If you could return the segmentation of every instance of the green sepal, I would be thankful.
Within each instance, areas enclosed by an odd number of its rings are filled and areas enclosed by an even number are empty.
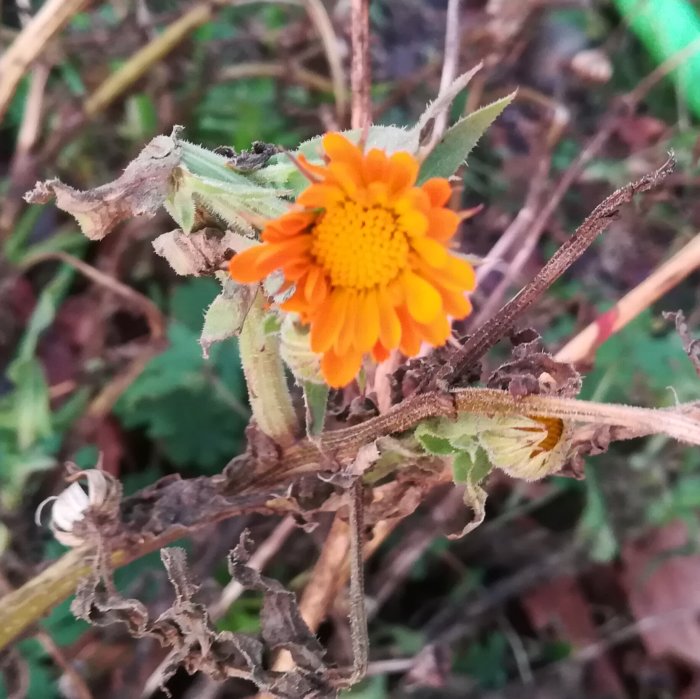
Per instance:
[[[307,436],[311,438],[320,435],[323,431],[327,406],[327,402],[330,390],[326,384],[317,383],[306,380],[303,384],[303,392],[306,411],[306,428]]]
[[[239,335],[255,293],[255,289],[247,285],[238,284],[222,271],[215,274],[222,285],[222,292],[215,297],[205,313],[204,322],[199,341],[205,357],[207,357],[211,346],[216,343]]]

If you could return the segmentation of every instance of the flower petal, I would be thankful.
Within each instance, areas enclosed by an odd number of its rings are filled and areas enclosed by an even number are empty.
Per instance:
[[[304,294],[307,301],[316,305],[320,305],[325,299],[328,292],[328,284],[323,270],[314,264],[309,270],[307,278],[304,285]]]
[[[367,152],[364,158],[364,165],[363,170],[365,182],[369,184],[373,182],[383,182],[386,178],[389,166],[389,161],[384,151],[374,148]]]
[[[351,350],[356,350],[356,330],[358,315],[358,293],[353,290],[349,292],[344,317],[344,321],[339,327],[333,347],[333,350],[339,355],[345,355]]]
[[[259,271],[258,266],[259,258],[265,251],[265,245],[258,245],[235,254],[229,261],[228,267],[230,276],[237,281],[241,283],[252,283],[261,281],[267,274]]]
[[[371,353],[374,360],[379,363],[385,361],[390,355],[390,350],[383,346],[381,342],[378,341],[374,346]]]
[[[336,185],[323,183],[311,184],[297,197],[297,204],[314,209],[319,208],[326,208],[343,199],[345,195],[341,188]]]
[[[385,290],[378,290],[377,295],[379,318],[379,335],[380,341],[384,347],[390,350],[398,347],[401,337],[401,326],[390,296]]]
[[[454,292],[442,291],[441,294],[445,311],[449,315],[455,319],[462,319],[470,315],[473,307],[469,299],[463,293],[455,291]]]
[[[398,308],[397,312],[401,325],[401,341],[399,347],[402,353],[409,357],[414,356],[420,351],[421,339],[418,328],[415,323],[403,308]]]
[[[434,347],[443,345],[447,340],[451,333],[451,327],[447,318],[444,314],[440,314],[431,323],[421,325],[421,333],[424,339]]]
[[[412,272],[408,271],[403,275],[403,284],[406,291],[406,305],[409,312],[414,319],[420,323],[431,323],[442,309],[442,300],[436,288],[423,278]]]
[[[353,380],[358,373],[360,369],[362,358],[362,354],[358,352],[352,352],[342,355],[337,354],[332,350],[325,352],[321,360],[321,370],[324,377],[329,386],[336,388],[340,388],[345,386]]]
[[[260,246],[263,250],[257,259],[257,268],[264,276],[281,267],[285,268],[285,275],[289,277],[287,270],[292,264],[305,259],[307,254],[311,248],[312,240],[311,236],[305,235],[294,237],[278,243],[265,243]]]
[[[452,189],[447,179],[443,178],[432,178],[421,184],[421,189],[428,194],[431,203],[433,207],[442,207],[446,205],[452,194]]]
[[[310,345],[313,352],[321,353],[330,349],[336,341],[338,334],[344,323],[349,294],[346,290],[337,288],[332,290],[322,305],[318,307],[311,325]]]
[[[363,165],[363,158],[362,153],[358,146],[352,143],[344,136],[339,133],[330,132],[323,136],[322,143],[324,152],[329,157],[332,162],[343,162],[348,164],[359,172],[361,172]]]
[[[443,242],[449,241],[457,231],[460,221],[459,215],[449,209],[431,208],[428,214],[429,227],[428,228],[428,235],[436,240]]]
[[[449,255],[447,250],[444,245],[428,237],[418,237],[411,240],[411,246],[426,263],[435,268],[443,268],[447,263]]]
[[[380,330],[379,304],[376,289],[370,289],[360,296],[359,302],[358,323],[356,331],[356,339],[355,346],[359,351],[368,352],[377,341]]]
[[[389,188],[392,194],[396,196],[400,195],[407,189],[413,186],[416,180],[419,169],[419,164],[416,158],[407,152],[398,152],[391,155],[389,159],[391,167],[389,179]]]
[[[429,224],[426,216],[419,211],[414,210],[403,214],[399,218],[399,224],[406,232],[406,233],[411,239],[415,237],[423,236],[427,233]]]

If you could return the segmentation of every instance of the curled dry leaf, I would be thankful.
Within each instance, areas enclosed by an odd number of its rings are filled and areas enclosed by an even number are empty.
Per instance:
[[[497,368],[487,381],[487,387],[507,390],[516,398],[535,394],[554,395],[564,397],[575,397],[580,391],[582,383],[581,376],[572,364],[556,361],[552,355],[545,351],[540,336],[533,330],[528,328],[512,335],[510,339],[513,343],[512,360]]]
[[[154,239],[152,244],[156,253],[165,259],[176,273],[183,276],[193,276],[210,275],[220,269],[224,263],[229,246],[219,230],[210,228],[206,228],[186,235],[182,230],[178,229],[164,233]]]
[[[103,626],[118,622],[126,624],[130,634],[137,638],[147,636],[157,638],[162,645],[171,649],[163,673],[164,683],[182,666],[190,674],[201,671],[219,682],[232,676],[253,681],[261,690],[281,699],[331,699],[337,696],[336,681],[323,659],[324,650],[301,617],[294,594],[275,581],[265,577],[246,564],[248,560],[247,537],[245,533],[231,555],[229,567],[232,577],[246,589],[260,591],[263,595],[260,638],[240,633],[218,632],[213,628],[206,608],[193,599],[199,587],[191,581],[185,551],[179,548],[169,548],[161,550],[161,558],[175,591],[175,601],[171,607],[154,620],[150,620],[145,606],[139,600],[122,598],[94,575],[87,579],[78,590],[72,609],[76,616],[97,625]],[[276,650],[289,650],[296,664],[296,669],[289,672],[277,672],[267,669],[267,660]]]
[[[37,183],[33,189],[24,196],[27,202],[35,204],[46,203],[54,196],[58,207],[75,217],[85,235],[92,240],[102,239],[121,222],[134,217],[144,216],[153,217],[163,204],[169,192],[171,173],[181,160],[181,148],[172,137],[160,135],[151,140],[117,180],[87,191],[77,190],[55,179]]]

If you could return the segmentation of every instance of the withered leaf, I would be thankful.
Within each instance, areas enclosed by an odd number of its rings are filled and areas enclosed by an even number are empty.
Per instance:
[[[513,395],[520,398],[528,395],[539,394],[554,395],[562,397],[575,397],[580,391],[582,383],[580,374],[571,364],[559,362],[550,354],[544,350],[540,336],[534,330],[527,328],[510,336],[513,344],[512,361],[503,364],[492,373],[487,382],[487,387],[507,390]]]
[[[152,244],[155,252],[166,260],[178,275],[187,276],[200,276],[204,274],[211,274],[220,269],[225,259],[226,252],[230,248],[217,229],[205,228],[187,235],[179,229],[164,233],[154,239]]]
[[[117,623],[125,623],[131,636],[140,637],[147,631],[148,613],[145,607],[140,601],[133,599],[125,599],[113,593],[108,592],[107,588],[97,575],[93,574],[84,579],[78,587],[75,598],[71,605],[71,611],[76,617],[97,626],[107,626]]]
[[[174,604],[154,621],[149,620],[146,608],[139,601],[120,598],[116,592],[107,593],[107,586],[94,574],[79,587],[72,609],[77,616],[98,625],[120,622],[126,623],[131,635],[137,638],[147,636],[154,637],[171,650],[161,676],[163,684],[182,666],[190,674],[202,671],[218,682],[233,676],[253,681],[261,690],[281,699],[331,699],[337,696],[336,682],[322,659],[324,650],[301,617],[294,594],[275,581],[264,577],[246,565],[248,555],[245,534],[231,556],[231,572],[235,579],[248,589],[261,591],[264,596],[262,616],[262,640],[249,635],[229,632],[218,632],[212,627],[206,607],[192,599],[199,588],[190,579],[185,551],[179,548],[162,549],[161,557],[176,594]],[[267,660],[278,647],[288,649],[297,663],[297,669],[289,672],[278,672],[267,669]]]
[[[289,650],[298,666],[303,669],[313,672],[322,672],[326,666],[323,661],[324,649],[310,630],[300,614],[295,594],[285,588],[277,581],[263,576],[256,570],[246,565],[248,558],[247,543],[249,543],[245,532],[239,543],[232,552],[229,558],[229,572],[234,579],[247,589],[261,591],[264,595],[264,599],[261,618],[261,632],[266,645],[273,650],[282,649]]]
[[[163,204],[169,190],[171,173],[180,162],[181,148],[172,137],[161,135],[151,140],[117,180],[87,191],[77,190],[55,179],[37,183],[33,190],[24,195],[28,203],[47,203],[53,196],[59,208],[74,216],[86,236],[93,240],[102,239],[122,221],[133,217],[144,216],[152,217]]]

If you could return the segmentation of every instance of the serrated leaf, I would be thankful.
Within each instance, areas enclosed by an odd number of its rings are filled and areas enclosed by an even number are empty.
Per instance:
[[[206,311],[202,330],[199,342],[205,358],[209,356],[209,349],[215,343],[239,335],[241,329],[255,294],[255,289],[248,285],[241,285],[237,283],[224,273],[218,273],[217,276],[222,284],[222,291],[213,301]]]
[[[455,454],[457,451],[450,443],[448,439],[425,432],[421,432],[419,428],[416,432],[416,436],[423,447],[428,453],[439,456],[446,456]]]
[[[307,436],[312,437],[317,436],[322,433],[325,422],[325,418],[329,388],[326,384],[322,384],[306,381],[303,385],[303,391],[306,410],[306,426]]]
[[[418,185],[433,177],[451,177],[465,161],[468,155],[486,130],[514,98],[516,93],[514,92],[509,95],[498,100],[462,118],[447,130],[443,136],[426,158],[421,167],[418,179]]]
[[[438,96],[433,102],[429,103],[413,129],[419,138],[423,132],[438,115],[448,109],[458,94],[466,87],[473,77],[481,68],[483,64],[479,63],[477,66],[459,76],[443,91]]]
[[[203,359],[198,337],[205,308],[211,303],[217,292],[217,285],[212,279],[193,279],[178,287],[171,301],[171,313],[175,318],[169,325],[167,333],[170,345],[164,352],[151,360],[143,372],[124,393],[115,407],[115,412],[127,427],[143,427],[150,436],[159,442],[159,447],[174,464],[207,471],[218,468],[241,448],[247,416],[244,384],[236,344],[230,341],[212,347],[210,360]]]

